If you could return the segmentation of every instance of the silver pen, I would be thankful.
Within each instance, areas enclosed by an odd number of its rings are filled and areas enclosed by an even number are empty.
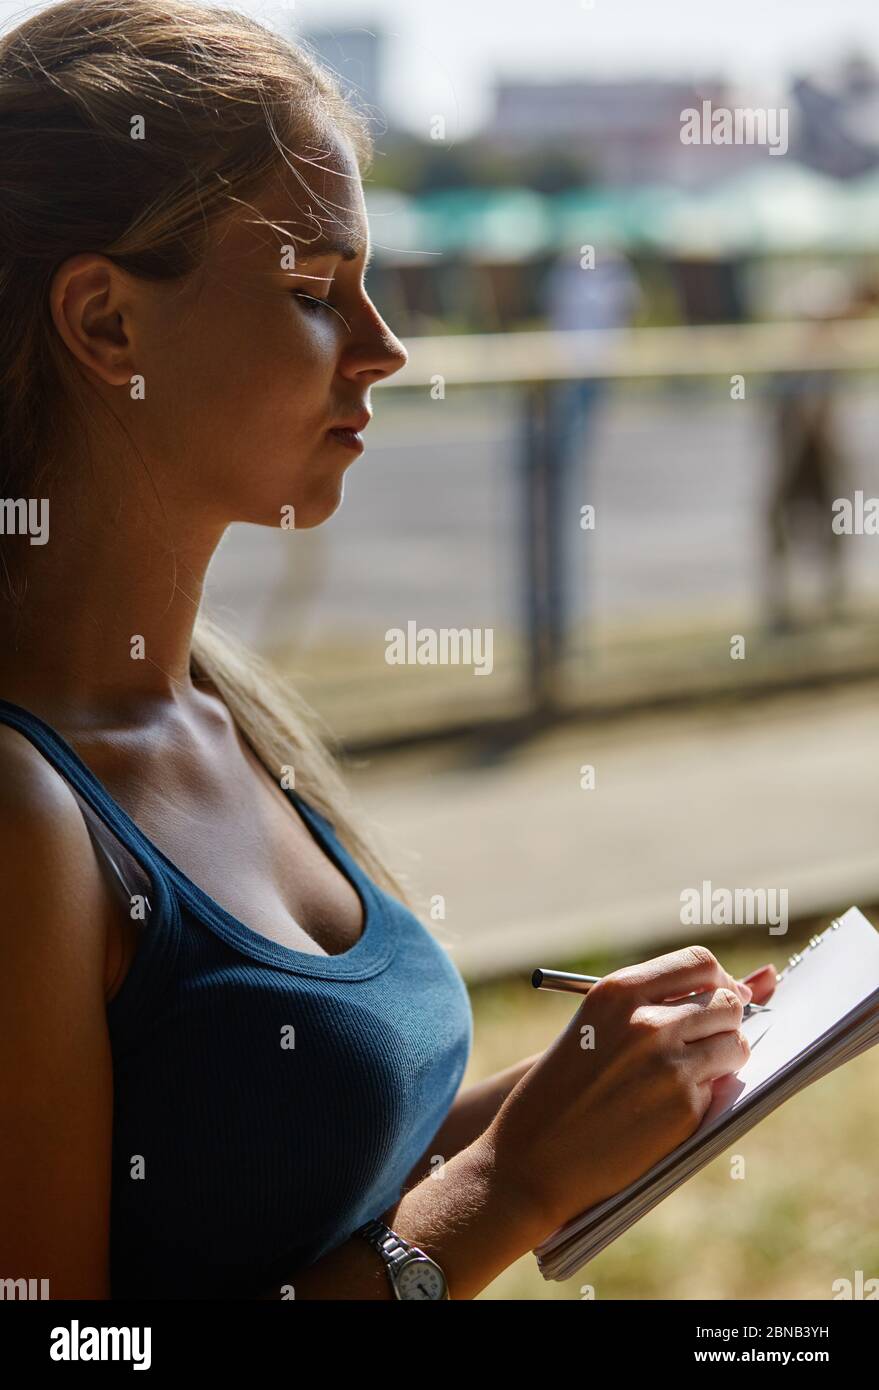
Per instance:
[[[537,968],[533,972],[531,979],[532,985],[537,989],[541,988],[561,992],[587,994],[593,985],[599,983],[602,977],[541,968]],[[768,1006],[749,1002],[744,1005],[743,1017],[748,1017],[753,1013],[771,1011]]]

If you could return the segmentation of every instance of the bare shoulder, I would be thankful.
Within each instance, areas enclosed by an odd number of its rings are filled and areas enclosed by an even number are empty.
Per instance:
[[[107,901],[98,861],[78,803],[66,781],[24,736],[4,725],[0,729],[0,1003],[0,1050],[7,1064],[0,1070],[0,1170],[4,1175],[0,1200],[0,1249],[13,1271],[35,1270],[50,1277],[50,1297],[99,1298],[107,1297],[112,1103],[112,1060],[104,1001]]]
[[[24,735],[6,725],[0,725],[0,878],[4,885],[5,910],[2,917],[8,922],[21,922],[23,914],[30,926],[30,946],[37,930],[51,937],[63,931],[67,950],[78,952],[83,963],[96,962],[103,978],[106,939],[105,930],[111,905],[106,886],[81,809],[72,790],[63,777]],[[15,932],[5,946],[22,945],[21,933]],[[69,911],[73,902],[78,906],[75,915]]]
[[[75,798],[64,779],[24,734],[8,725],[0,724],[0,813],[13,815],[17,811],[27,814],[38,812],[41,806],[48,815],[55,813],[68,802],[76,808]]]

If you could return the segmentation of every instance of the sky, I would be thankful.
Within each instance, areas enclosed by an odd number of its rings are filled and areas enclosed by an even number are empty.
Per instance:
[[[386,101],[396,120],[420,130],[432,108],[453,112],[462,136],[490,111],[492,76],[540,79],[569,76],[729,76],[739,83],[780,91],[790,71],[813,69],[835,52],[855,51],[870,54],[879,62],[879,0],[696,0],[532,0],[303,0],[297,0],[286,13],[270,0],[250,0],[255,14],[289,16],[297,27],[351,23],[391,33]]]
[[[542,79],[557,77],[639,75],[698,77],[726,76],[764,94],[763,100],[777,99],[790,72],[813,69],[834,55],[855,50],[879,60],[879,0],[674,0],[498,0],[227,0],[283,33],[320,25],[356,25],[388,34],[385,102],[393,121],[423,132],[432,113],[444,113],[452,139],[467,136],[489,114],[493,76]],[[42,6],[0,0],[0,26]]]

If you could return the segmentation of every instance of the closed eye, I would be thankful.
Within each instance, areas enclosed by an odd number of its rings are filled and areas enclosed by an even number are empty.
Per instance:
[[[327,309],[332,308],[327,301],[300,291],[292,291],[291,293],[297,298],[301,300],[310,308],[321,307]]]
[[[301,301],[304,309],[311,314],[320,314],[323,310],[336,314],[350,331],[348,323],[337,309],[326,300],[313,296],[301,291],[290,291],[291,295]]]

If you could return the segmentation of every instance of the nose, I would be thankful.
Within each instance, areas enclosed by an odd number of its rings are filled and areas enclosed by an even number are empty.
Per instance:
[[[400,340],[396,337],[371,301],[367,300],[367,306],[361,329],[354,332],[348,342],[341,367],[343,374],[362,379],[365,374],[370,377],[371,382],[388,378],[407,364],[409,354]]]

